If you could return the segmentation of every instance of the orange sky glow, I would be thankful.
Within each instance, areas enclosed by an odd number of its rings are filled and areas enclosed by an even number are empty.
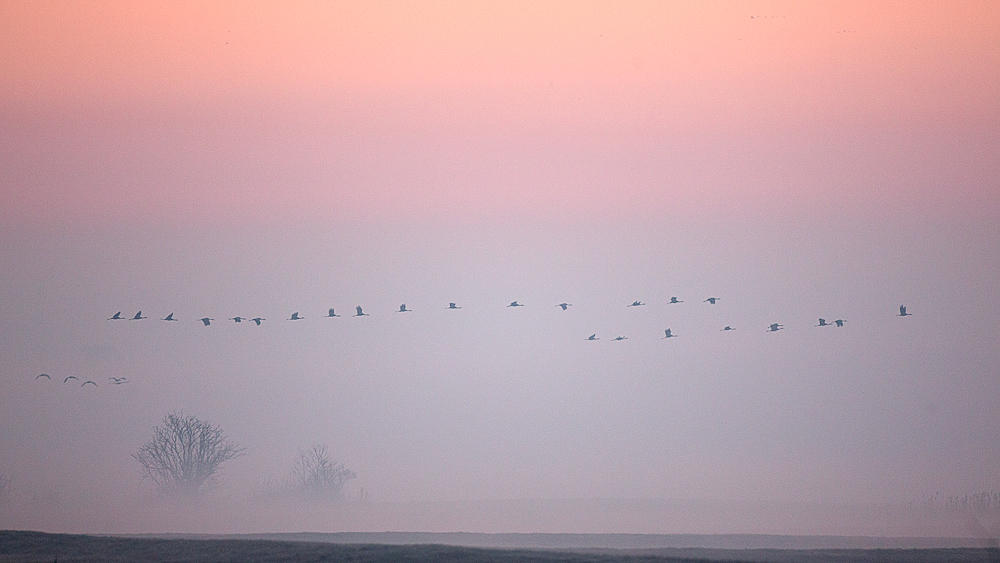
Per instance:
[[[766,201],[798,199],[855,203],[873,194],[866,188],[818,186],[807,194],[794,188],[739,187],[718,169],[742,165],[719,156],[728,147],[758,146],[770,155],[809,144],[822,153],[825,136],[851,146],[884,144],[886,139],[926,132],[926,145],[899,150],[919,153],[943,139],[942,159],[980,158],[985,134],[1000,115],[1000,12],[993,3],[831,2],[684,3],[680,2],[449,2],[309,3],[5,2],[0,5],[0,106],[5,120],[31,131],[32,143],[48,145],[73,137],[74,122],[87,121],[76,134],[111,141],[125,129],[140,138],[130,167],[156,169],[155,153],[196,162],[202,156],[187,154],[192,142],[222,156],[220,167],[174,179],[167,198],[162,190],[146,190],[120,177],[100,187],[80,185],[73,189],[42,182],[30,190],[9,174],[3,192],[25,212],[62,201],[75,208],[100,207],[115,199],[120,212],[164,204],[164,198],[186,208],[226,207],[234,198],[261,207],[337,207],[363,214],[362,207],[451,206],[493,213],[507,203],[574,206],[585,213],[609,206],[601,191],[623,192],[660,209],[668,201]],[[264,158],[287,170],[273,179],[286,187],[254,187],[224,171]],[[684,171],[642,152],[671,138],[688,150]],[[619,163],[633,161],[629,174],[603,169],[560,187],[553,185],[587,167],[597,153]],[[326,177],[319,170],[347,146],[368,145],[367,154],[349,156],[355,170]],[[990,188],[965,187],[962,198],[996,205]],[[97,149],[82,147],[58,158],[98,160]],[[693,187],[664,190],[656,186],[670,175]],[[39,115],[56,120],[47,137],[37,133]],[[807,168],[782,170],[787,180],[813,173]],[[954,129],[979,131],[955,142]],[[330,154],[305,154],[325,145]],[[934,189],[914,190],[934,199]],[[11,145],[25,141],[11,132]],[[308,141],[312,148],[287,148]]]

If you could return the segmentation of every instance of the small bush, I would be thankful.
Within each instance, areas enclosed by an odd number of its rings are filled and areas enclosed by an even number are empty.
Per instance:
[[[341,497],[343,488],[348,481],[356,477],[354,472],[346,468],[343,463],[337,463],[333,461],[325,445],[315,444],[306,450],[300,450],[293,469],[292,486],[305,497],[312,499],[335,499]]]

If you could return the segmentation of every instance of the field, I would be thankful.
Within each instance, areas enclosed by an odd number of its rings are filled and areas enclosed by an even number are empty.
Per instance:
[[[254,539],[195,539],[148,537],[122,537],[58,534],[25,531],[0,531],[0,563],[73,562],[293,562],[345,561],[362,563],[443,561],[448,562],[561,562],[586,563],[715,561],[859,563],[876,562],[1000,562],[1000,548],[856,549],[771,549],[667,548],[645,549],[504,549],[435,544],[347,543]]]

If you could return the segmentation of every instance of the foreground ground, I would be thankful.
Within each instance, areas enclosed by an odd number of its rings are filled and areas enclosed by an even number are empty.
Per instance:
[[[168,562],[315,562],[325,561],[366,562],[525,562],[529,561],[579,563],[715,561],[792,562],[935,562],[1000,562],[1000,549],[964,548],[930,549],[831,549],[809,550],[781,549],[723,549],[675,548],[640,550],[588,550],[490,549],[440,545],[338,544],[294,541],[216,539],[169,539],[52,534],[26,531],[0,531],[0,562],[112,562],[141,561],[149,563]]]

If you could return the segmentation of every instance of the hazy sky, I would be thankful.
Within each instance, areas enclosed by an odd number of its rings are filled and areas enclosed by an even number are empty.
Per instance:
[[[1000,12],[994,2],[0,2],[0,473],[13,479],[7,507],[0,505],[0,525],[61,531],[163,531],[137,523],[151,488],[130,456],[173,409],[218,422],[248,454],[226,465],[216,495],[228,503],[255,496],[266,481],[286,478],[298,449],[324,442],[357,475],[347,494],[370,502],[678,498],[690,502],[919,503],[924,497],[1000,490]],[[467,531],[601,531],[569,514],[558,524],[468,522]],[[422,527],[421,520],[318,520],[310,529]],[[188,531],[277,531],[298,521],[268,520],[269,529],[249,530],[221,516]],[[683,524],[634,523],[607,531],[691,532]],[[61,383],[68,374],[98,382],[96,389]],[[847,319],[844,328],[816,328],[818,317]],[[107,322],[112,313],[150,316],[141,322]],[[263,326],[227,321],[228,316],[265,316]],[[108,377],[129,377],[126,385],[108,386]],[[357,304],[372,316],[351,318]]]

